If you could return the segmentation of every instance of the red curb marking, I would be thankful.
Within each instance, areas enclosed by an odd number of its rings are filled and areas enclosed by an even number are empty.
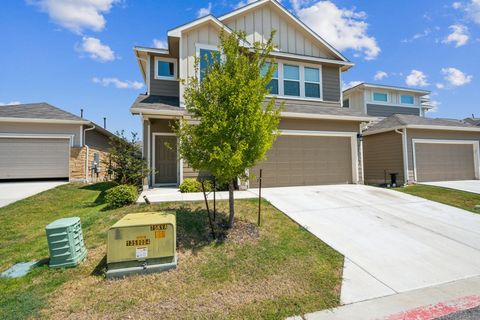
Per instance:
[[[420,307],[410,310],[392,315],[385,318],[385,320],[432,320],[432,319],[459,311],[468,309],[476,307],[480,305],[480,296],[474,295],[472,296],[467,296],[457,299],[446,302],[442,302],[434,305],[429,305]]]

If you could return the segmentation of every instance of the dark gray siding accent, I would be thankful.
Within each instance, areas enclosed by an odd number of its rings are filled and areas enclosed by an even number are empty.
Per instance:
[[[150,90],[149,94],[151,95],[168,96],[179,97],[179,81],[161,80],[155,79],[155,57],[150,55]],[[178,69],[178,62],[177,67]]]
[[[106,136],[97,131],[93,130],[94,131],[86,131],[85,134],[85,144],[92,148],[107,152],[110,148],[109,137]]]
[[[371,116],[386,117],[388,117],[394,114],[400,114],[415,115],[419,116],[420,114],[420,108],[405,107],[393,106],[383,105],[367,104],[367,114]]]
[[[340,101],[341,92],[340,94],[341,87],[340,80],[339,67],[334,67],[326,66],[322,65],[322,76],[323,96],[323,100],[328,101]]]

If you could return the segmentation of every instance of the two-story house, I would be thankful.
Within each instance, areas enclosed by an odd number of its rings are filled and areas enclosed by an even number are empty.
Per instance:
[[[374,117],[387,117],[396,114],[404,114],[409,115],[424,116],[426,111],[431,109],[428,97],[430,93],[429,91],[392,86],[366,83],[362,83],[347,89],[343,93],[343,107],[358,111]]]
[[[351,62],[275,0],[259,0],[219,17],[209,15],[172,29],[168,33],[168,48],[160,49],[141,47],[134,48],[140,70],[147,87],[147,93],[139,96],[131,107],[131,113],[140,116],[143,127],[143,150],[149,166],[154,172],[147,180],[148,186],[177,185],[186,178],[198,176],[171,148],[165,147],[165,142],[175,147],[177,139],[171,129],[172,122],[189,116],[186,111],[183,99],[184,86],[179,80],[194,76],[195,57],[203,57],[218,49],[220,31],[242,30],[246,32],[247,45],[267,40],[273,28],[276,32],[274,42],[277,48],[271,55],[278,67],[271,85],[271,94],[276,96],[279,101],[285,101],[280,124],[281,134],[267,155],[267,159],[249,171],[257,176],[259,169],[263,169],[263,186],[288,186],[342,183],[358,183],[363,181],[361,143],[360,138],[361,124],[372,120],[363,111],[342,107],[341,74],[354,66]],[[203,60],[200,64],[200,71],[208,65]],[[249,183],[252,188],[258,183],[252,179]]]

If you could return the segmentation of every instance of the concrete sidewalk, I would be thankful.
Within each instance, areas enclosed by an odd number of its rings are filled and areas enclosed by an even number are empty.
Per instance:
[[[480,305],[480,277],[473,277],[440,285],[406,292],[351,304],[342,306],[331,310],[326,310],[295,317],[289,318],[291,320],[298,320],[302,319],[311,320],[377,320],[381,319],[390,320],[430,320],[452,313],[476,307]]]
[[[142,197],[146,196],[151,203],[170,202],[195,201],[204,201],[204,196],[202,192],[194,193],[181,193],[178,188],[156,188],[144,191],[143,191],[137,201],[137,203],[145,203],[144,198]],[[234,199],[238,199],[259,198],[254,192],[246,191],[234,191]],[[227,191],[216,192],[216,200],[228,200],[229,196]],[[213,200],[213,192],[209,192],[207,196],[208,200]]]

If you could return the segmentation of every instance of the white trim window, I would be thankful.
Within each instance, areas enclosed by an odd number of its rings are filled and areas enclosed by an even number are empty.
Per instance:
[[[196,55],[199,60],[198,72],[197,77],[201,82],[205,74],[206,70],[208,66],[214,63],[214,58],[221,58],[219,54],[219,50],[217,46],[201,44],[196,44]]]
[[[415,103],[415,97],[412,95],[406,95],[402,94],[401,96],[400,94],[400,103],[403,104],[410,105],[414,105]]]
[[[283,64],[283,75],[284,81],[283,79],[284,95],[289,96],[300,97],[300,65]]]
[[[310,98],[321,98],[321,83],[320,85],[321,77],[321,69],[317,67],[313,68],[314,67],[306,67],[305,65],[304,70],[304,87],[305,97]]]
[[[155,57],[155,79],[160,80],[177,80],[177,60],[173,58]]]
[[[275,63],[276,69],[272,75],[272,79],[269,83],[267,87],[269,90],[269,94],[276,95],[280,94],[279,93],[279,74],[278,65],[279,64]],[[270,62],[266,62],[261,72],[261,73],[263,77],[267,72],[270,66]]]
[[[388,97],[388,93],[384,92],[373,92],[372,95],[372,100],[376,102],[388,103],[387,102],[389,101]]]

